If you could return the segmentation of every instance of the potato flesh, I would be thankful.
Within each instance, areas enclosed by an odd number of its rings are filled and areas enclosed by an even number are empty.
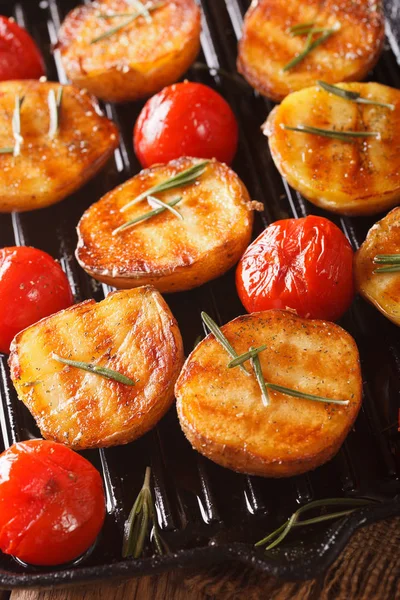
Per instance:
[[[142,284],[143,280],[153,276],[151,282],[162,291],[173,291],[194,287],[225,272],[237,262],[250,241],[253,218],[247,191],[237,176],[224,164],[213,161],[209,163],[205,172],[195,183],[155,195],[167,203],[178,197],[183,198],[175,207],[183,217],[183,221],[167,211],[113,235],[113,231],[121,225],[158,207],[145,200],[121,213],[120,209],[142,192],[195,165],[200,159],[184,158],[163,165],[157,165],[144,171],[109,193],[85,212],[78,226],[78,237],[77,258],[82,267],[97,279],[122,287],[131,287]]]
[[[54,90],[57,95],[60,85],[49,82],[29,81],[9,81],[0,83],[0,147],[14,147],[14,139],[12,121],[16,96],[25,97],[20,113],[22,142],[20,156],[9,154],[0,154],[0,212],[22,211],[36,209],[56,203],[80,187],[100,170],[118,145],[118,133],[114,124],[99,114],[97,103],[87,94],[71,86],[64,86],[60,116],[59,130],[52,140],[49,136],[50,114],[48,103],[49,90]]]
[[[269,390],[270,404],[267,408],[262,404],[260,388],[253,374],[247,376],[238,368],[228,369],[229,356],[211,334],[198,345],[186,361],[175,387],[179,419],[186,435],[196,449],[218,463],[238,471],[267,476],[288,476],[307,471],[328,460],[338,449],[354,421],[361,403],[361,380],[358,352],[354,340],[342,329],[329,322],[305,320],[285,311],[267,311],[239,317],[221,329],[238,354],[266,343],[268,349],[259,354],[263,375],[266,381],[308,393],[341,400],[350,399],[350,405],[342,406],[294,398]]]
[[[379,254],[400,254],[400,208],[395,208],[380,221],[373,226],[369,232],[366,239],[355,256],[355,274],[357,289],[363,296],[373,304],[388,318],[400,327],[400,272],[380,274],[373,274],[374,270],[388,265],[378,265],[373,262],[375,256]]]
[[[360,93],[362,97],[394,105],[394,110],[376,106],[359,104],[340,98],[317,87],[312,87],[290,95],[270,114],[264,126],[264,132],[269,138],[270,147],[274,161],[281,174],[288,180],[289,184],[315,204],[330,211],[348,215],[362,215],[373,214],[396,205],[400,198],[400,94],[398,90],[374,83],[339,84],[342,88]],[[283,126],[297,127],[305,125],[326,129],[378,132],[379,137],[359,138],[350,142],[336,140],[322,136],[285,130]]]
[[[200,41],[200,12],[194,0],[166,0],[155,10],[150,12],[152,22],[147,22],[144,17],[139,17],[114,34],[95,43],[91,42],[111,29],[128,20],[125,16],[112,19],[99,18],[97,14],[135,13],[136,9],[126,0],[102,0],[91,5],[79,6],[71,11],[62,25],[59,36],[59,46],[64,66],[69,77],[78,87],[85,87],[92,93],[105,100],[116,102],[133,100],[150,95],[177,80],[187,70],[199,51]],[[154,1],[150,4],[160,4]]]
[[[35,418],[43,436],[78,449],[108,446],[130,442],[155,425],[173,401],[173,386],[183,361],[182,341],[176,323],[164,301],[154,288],[143,287],[135,290],[112,294],[101,302],[87,301],[45,319],[18,334],[11,347],[10,363],[12,378],[20,399],[24,402]],[[62,357],[95,364],[120,372],[136,382],[135,386],[129,386],[74,367],[68,367],[51,358],[53,352]]]
[[[276,101],[282,100],[287,94],[312,85],[319,79],[332,83],[343,81],[356,81],[362,79],[377,61],[384,38],[384,23],[380,3],[367,0],[328,0],[322,3],[317,0],[309,0],[302,2],[295,0],[260,0],[253,3],[245,18],[243,34],[239,47],[238,68],[251,85],[267,96]],[[322,44],[316,48],[300,63],[288,71],[282,71],[283,67],[304,49],[307,35],[292,36],[289,30],[293,26],[314,21],[316,27],[331,28],[340,22],[341,28]]]

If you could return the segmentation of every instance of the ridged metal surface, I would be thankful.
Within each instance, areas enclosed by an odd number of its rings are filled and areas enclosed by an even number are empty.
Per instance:
[[[344,545],[354,529],[364,522],[400,513],[396,496],[399,492],[399,442],[395,426],[400,390],[400,344],[398,330],[361,299],[357,299],[341,323],[354,336],[360,349],[364,378],[364,403],[354,428],[339,453],[330,463],[306,475],[285,480],[272,480],[239,475],[215,465],[192,450],[180,430],[173,408],[154,430],[129,446],[83,453],[102,471],[107,497],[107,517],[103,531],[95,547],[75,565],[55,570],[23,567],[10,557],[0,556],[0,584],[4,587],[40,585],[65,585],[70,582],[152,572],[187,564],[213,563],[228,559],[237,559],[279,576],[294,579],[310,578],[325,569]],[[43,249],[59,259],[68,276],[77,302],[89,297],[101,300],[109,290],[88,277],[78,266],[73,255],[76,243],[75,227],[83,211],[107,191],[140,170],[132,149],[132,128],[143,103],[104,107],[106,114],[120,126],[122,143],[109,166],[93,181],[62,203],[40,211],[15,215],[0,215],[0,245],[32,245]],[[260,132],[260,126],[271,108],[272,103],[224,78],[191,68],[186,77],[212,86],[227,99],[238,117],[240,128],[240,146],[233,167],[246,184],[252,197],[265,203],[265,211],[255,223],[255,235],[268,223],[280,218],[324,213],[306,201],[283,181],[273,164],[266,139]],[[339,524],[292,536],[289,543],[272,558],[263,552],[254,550],[253,543],[283,520],[299,505],[328,496],[352,496],[364,495],[384,501],[381,505],[366,509]],[[186,351],[190,351],[196,337],[203,333],[199,314],[204,309],[222,324],[243,312],[235,291],[233,274],[229,274],[196,290],[166,297],[181,327]],[[152,557],[148,547],[143,560],[121,561],[123,523],[141,486],[145,467],[152,465],[154,489],[159,525],[173,552],[162,558]],[[210,67],[221,67],[235,73],[236,49],[247,1],[233,0],[203,0],[202,55],[198,58]],[[66,81],[58,54],[51,52],[60,23],[77,2],[72,0],[28,0],[2,4],[1,9],[28,29],[40,46],[44,55],[49,79]],[[0,355],[0,403],[1,449],[16,441],[39,436],[31,415],[18,400],[10,381],[6,358]],[[394,55],[388,45],[370,79],[399,88],[400,76]],[[356,249],[375,219],[327,216],[340,226]]]

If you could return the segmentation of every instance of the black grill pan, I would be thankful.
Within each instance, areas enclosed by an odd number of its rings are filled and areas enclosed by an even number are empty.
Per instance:
[[[26,567],[6,555],[0,555],[0,586],[5,588],[51,586],[154,573],[186,565],[197,566],[231,560],[236,560],[283,579],[298,580],[317,577],[331,564],[356,529],[364,524],[400,514],[400,444],[396,426],[400,389],[400,341],[398,329],[361,299],[357,299],[341,323],[355,338],[359,346],[364,376],[364,403],[354,428],[336,457],[324,466],[308,474],[285,480],[264,479],[236,474],[212,463],[193,451],[181,433],[173,407],[154,431],[128,446],[84,453],[102,472],[107,495],[107,514],[105,526],[94,548],[74,564],[59,569]],[[142,103],[117,106],[105,105],[104,110],[120,127],[122,140],[114,160],[98,177],[74,195],[57,205],[31,213],[0,215],[0,246],[31,245],[41,248],[59,259],[69,278],[77,303],[91,296],[100,301],[109,290],[88,277],[78,266],[73,255],[76,243],[75,227],[82,212],[108,190],[139,171],[139,165],[132,151],[132,128]],[[239,150],[233,166],[247,186],[252,197],[265,203],[265,210],[256,223],[254,235],[270,222],[280,218],[324,213],[306,201],[282,180],[272,162],[267,143],[259,128],[273,104],[225,78],[192,67],[186,77],[213,86],[229,101],[239,120],[241,137]],[[380,504],[360,510],[336,524],[294,534],[273,555],[254,549],[254,542],[281,523],[297,507],[312,500],[332,496],[364,496],[380,500]],[[200,311],[205,310],[221,324],[243,312],[235,291],[233,273],[229,274],[196,290],[168,296],[167,300],[181,327],[187,353],[201,332]],[[149,547],[140,560],[121,560],[123,523],[142,484],[145,467],[151,464],[159,525],[172,551],[169,555],[153,558]],[[203,22],[201,61],[212,67],[220,67],[235,73],[236,46],[248,0],[202,0]],[[51,52],[60,23],[78,0],[29,0],[14,2],[3,0],[0,4],[2,14],[12,16],[32,34],[44,53],[49,80],[66,81],[58,55]],[[37,437],[39,433],[30,414],[18,400],[9,378],[6,356],[0,355],[0,450],[19,440]],[[394,0],[387,4],[387,41],[383,54],[369,79],[400,88],[400,71],[395,58],[399,54],[399,3]],[[356,250],[375,219],[338,217],[325,214],[342,228]]]

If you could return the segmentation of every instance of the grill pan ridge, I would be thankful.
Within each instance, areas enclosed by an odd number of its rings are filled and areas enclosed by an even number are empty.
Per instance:
[[[82,453],[102,472],[107,498],[107,516],[103,530],[94,547],[73,564],[57,568],[36,568],[18,563],[11,557],[0,554],[0,588],[42,587],[151,574],[176,567],[209,565],[228,560],[236,560],[283,579],[299,580],[317,577],[333,562],[356,529],[365,524],[400,514],[400,442],[396,426],[400,389],[400,339],[397,328],[358,297],[340,323],[355,337],[360,351],[364,380],[364,402],[355,426],[337,456],[327,464],[308,474],[284,480],[265,479],[236,474],[212,463],[191,449],[179,427],[174,407],[154,430],[127,446]],[[105,113],[117,123],[121,132],[121,144],[109,165],[93,181],[61,203],[35,212],[0,216],[0,246],[31,245],[43,249],[59,260],[68,277],[77,303],[91,296],[100,301],[111,289],[94,281],[79,268],[74,258],[76,239],[75,227],[84,210],[107,191],[141,170],[132,150],[132,128],[143,103],[103,106]],[[274,166],[260,126],[273,105],[249,89],[245,89],[214,71],[215,75],[192,67],[186,77],[214,87],[228,100],[239,120],[240,146],[233,167],[248,187],[251,197],[264,203],[265,211],[255,220],[254,237],[269,223],[280,218],[301,217],[311,213],[325,215],[341,227],[356,250],[377,218],[353,218],[334,216],[312,206],[282,180]],[[221,324],[244,312],[236,295],[233,276],[231,272],[221,278],[192,291],[167,296],[167,301],[181,328],[187,354],[201,331],[200,311],[205,310]],[[312,500],[332,496],[362,496],[380,500],[379,504],[364,508],[333,525],[291,535],[282,547],[270,554],[254,549],[254,542],[277,526],[299,506]],[[236,48],[248,0],[202,0],[203,22],[200,62],[235,73]],[[60,22],[79,0],[0,0],[1,13],[13,17],[30,32],[42,50],[49,80],[67,81],[56,49],[52,54]],[[154,492],[159,526],[172,552],[164,556],[152,556],[150,547],[146,548],[143,559],[121,560],[123,524],[142,483],[145,467],[152,466]],[[6,356],[0,354],[0,451],[17,441],[40,436],[29,411],[18,400],[10,380]],[[369,79],[400,88],[400,71],[395,55],[399,48],[396,38],[396,26],[388,18],[386,47]],[[387,14],[396,15],[396,0],[387,3]]]

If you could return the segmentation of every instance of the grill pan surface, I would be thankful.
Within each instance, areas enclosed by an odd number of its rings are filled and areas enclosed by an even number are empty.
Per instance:
[[[263,479],[236,474],[212,463],[192,450],[180,431],[174,407],[153,431],[128,446],[83,453],[103,474],[107,498],[107,514],[105,526],[95,546],[75,563],[58,569],[26,567],[5,554],[0,556],[0,585],[4,588],[59,585],[153,573],[186,565],[197,566],[231,560],[237,560],[284,579],[306,579],[318,576],[331,564],[356,529],[366,523],[400,514],[400,442],[396,426],[400,389],[400,340],[397,328],[358,297],[341,323],[355,338],[360,350],[364,379],[364,402],[355,426],[337,456],[326,465],[309,474],[285,480]],[[121,145],[107,168],[88,185],[60,204],[35,212],[0,216],[0,246],[31,245],[43,249],[58,259],[68,275],[77,303],[91,296],[100,301],[109,290],[88,277],[78,266],[73,255],[76,243],[75,227],[83,211],[107,191],[139,171],[140,167],[132,151],[132,127],[143,103],[117,106],[105,105],[103,110],[121,127]],[[267,142],[259,128],[273,104],[223,76],[191,67],[186,77],[214,87],[229,101],[239,120],[241,136],[239,149],[233,167],[246,184],[252,197],[264,203],[265,209],[256,222],[254,236],[273,220],[323,213],[287,186],[273,165]],[[362,496],[378,499],[381,503],[358,511],[336,524],[294,534],[272,555],[253,548],[254,542],[277,526],[300,505],[315,499],[334,496]],[[180,325],[187,353],[202,330],[199,311],[206,310],[218,322],[223,323],[244,312],[237,297],[232,272],[194,291],[167,296],[167,300]],[[248,0],[202,0],[203,20],[201,61],[212,67],[220,67],[235,73],[236,48]],[[161,557],[152,557],[150,547],[139,560],[121,560],[123,523],[141,486],[146,465],[151,465],[159,525],[172,553]],[[66,81],[58,54],[51,52],[60,23],[78,0],[31,0],[8,2],[0,2],[1,13],[13,17],[33,35],[45,56],[48,79]],[[18,401],[10,380],[6,356],[0,354],[0,422],[1,428],[0,451],[16,441],[40,436],[29,411]],[[400,74],[395,55],[400,59],[399,44],[398,3],[394,0],[387,5],[387,39],[384,51],[369,79],[400,88]],[[368,229],[378,218],[343,218],[325,214],[341,227],[356,250],[364,239]]]

